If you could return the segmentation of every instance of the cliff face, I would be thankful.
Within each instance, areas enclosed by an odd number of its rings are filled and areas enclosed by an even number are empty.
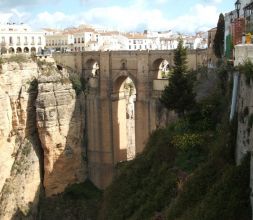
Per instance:
[[[240,74],[237,105],[238,119],[237,139],[236,144],[236,153],[235,151],[236,160],[237,164],[240,164],[243,158],[247,153],[247,152],[251,152],[251,157],[250,178],[250,186],[252,190],[253,188],[253,159],[252,155],[253,147],[252,149],[253,135],[253,101],[252,99],[253,95],[253,91],[252,82],[248,83],[244,74]],[[253,196],[252,191],[250,195],[251,201],[252,209],[253,211]]]
[[[28,60],[25,63],[19,64],[15,62],[5,63],[1,65],[0,74],[0,155],[1,153],[0,162],[0,220],[9,219],[23,215],[36,216],[36,208],[41,185],[40,155],[39,151],[40,147],[40,143],[37,137],[35,124],[36,118],[35,109],[33,105],[37,95],[36,84],[31,83],[38,77],[38,69],[36,64]]]
[[[71,83],[67,75],[64,75],[64,71],[54,71],[50,71],[50,75],[41,75],[38,80],[38,95],[36,103],[37,123],[38,130],[44,153],[44,184],[46,196],[50,196],[64,191],[66,186],[74,183],[84,181],[86,177],[86,171],[84,159],[85,157],[85,153],[83,145],[84,141],[84,122],[85,118],[84,111],[84,97],[81,95],[77,98]]]
[[[65,187],[74,183],[84,181],[86,177],[86,170],[84,144],[84,124],[85,120],[84,109],[84,98],[82,94],[77,97],[68,78],[68,74],[65,70],[59,71],[53,62],[49,63],[44,61],[36,63],[27,58],[20,63],[17,59],[12,63],[8,57],[0,66],[0,179],[0,220],[19,219],[36,219],[39,198],[43,185],[47,196],[63,192]]]

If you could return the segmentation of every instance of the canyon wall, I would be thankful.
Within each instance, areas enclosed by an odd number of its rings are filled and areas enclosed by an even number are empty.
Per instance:
[[[38,80],[38,95],[36,103],[37,123],[38,131],[44,152],[44,184],[46,196],[49,196],[63,192],[66,187],[67,186],[77,182],[83,182],[86,177],[86,167],[85,163],[86,155],[84,145],[85,137],[84,132],[85,124],[85,99],[82,92],[77,98],[75,90],[73,88],[67,72],[63,70],[61,71],[55,69],[50,71],[49,75],[42,74]]]
[[[66,70],[58,70],[55,64],[52,60],[48,62],[44,60],[36,62],[26,57],[18,57],[11,58],[6,58],[0,61],[0,162],[0,220],[19,219],[35,219],[37,214],[39,198],[44,195],[43,190],[46,196],[51,196],[64,191],[65,187],[74,183],[84,181],[86,177],[86,155],[84,146],[85,138],[84,132],[85,114],[85,100],[82,93],[77,96],[71,82],[68,78],[69,76]]]
[[[30,216],[31,220],[36,214],[36,209],[39,197],[39,193],[41,188],[41,161],[40,144],[36,130],[36,117],[34,105],[37,94],[36,83],[32,83],[38,76],[38,68],[36,64],[30,60],[20,63],[7,61],[1,65],[0,76],[0,155],[0,220],[8,220],[16,217],[25,216]]]

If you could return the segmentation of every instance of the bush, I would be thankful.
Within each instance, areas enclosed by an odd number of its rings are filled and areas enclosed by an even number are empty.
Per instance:
[[[239,167],[233,166],[225,166],[222,170],[222,175],[214,181],[209,182],[206,192],[203,192],[203,196],[197,202],[195,207],[187,208],[192,201],[185,202],[183,208],[184,212],[181,212],[181,217],[176,219],[187,220],[193,220],[197,219],[206,220],[222,220],[226,219],[233,220],[237,220],[241,219],[246,220],[251,220],[251,210],[249,194],[250,194],[249,182],[250,166],[250,158],[251,157],[247,156]],[[196,199],[196,194],[192,195]],[[195,185],[191,185],[191,191],[193,186]],[[198,193],[199,189],[194,193]],[[200,187],[203,183],[202,180]],[[168,219],[174,219],[173,217]]]
[[[70,74],[69,78],[73,86],[74,91],[75,89],[76,95],[78,95],[83,91],[85,91],[86,87],[86,83],[84,79],[76,74],[74,73],[72,74]]]
[[[28,62],[29,59],[23,54],[14,54],[16,55],[12,55],[8,58],[7,59],[8,62],[15,62],[20,64],[26,62]]]

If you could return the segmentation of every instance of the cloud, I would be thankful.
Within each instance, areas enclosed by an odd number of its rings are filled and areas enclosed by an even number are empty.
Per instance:
[[[0,20],[2,24],[4,24],[8,22],[13,22],[17,23],[26,22],[29,20],[30,16],[30,14],[26,12],[22,12],[17,10],[18,9],[12,9],[7,12],[0,12]]]
[[[121,30],[122,31],[143,31],[144,29],[155,30],[167,30],[172,29],[172,30],[184,33],[192,33],[196,31],[205,30],[216,26],[219,14],[216,7],[212,5],[197,4],[191,8],[190,8],[188,12],[181,16],[176,17],[172,19],[168,19],[162,11],[156,8],[149,8],[142,4],[145,0],[138,0],[133,4],[126,7],[118,6],[98,7],[74,14],[67,14],[60,11],[51,13],[46,11],[39,13],[34,17],[26,13],[22,13],[17,10],[13,10],[8,13],[0,13],[0,19],[5,21],[13,17],[14,13],[19,18],[36,28],[40,27],[63,28],[71,26],[76,26],[80,24],[88,24]],[[156,0],[156,3],[164,4],[166,0]],[[87,1],[91,0],[84,0]]]

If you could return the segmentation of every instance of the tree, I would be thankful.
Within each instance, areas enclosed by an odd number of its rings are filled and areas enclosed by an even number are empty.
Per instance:
[[[183,47],[183,39],[179,37],[179,42],[174,54],[174,65],[172,73],[169,79],[169,84],[165,88],[160,99],[160,100],[168,110],[173,110],[181,116],[184,116],[186,111],[191,110],[195,104],[195,95],[193,91],[193,80],[187,76],[187,55],[186,48]]]
[[[219,15],[219,19],[217,25],[217,30],[214,38],[214,42],[213,47],[214,53],[217,58],[222,58],[224,51],[224,33],[225,25],[224,16],[222,13]]]

